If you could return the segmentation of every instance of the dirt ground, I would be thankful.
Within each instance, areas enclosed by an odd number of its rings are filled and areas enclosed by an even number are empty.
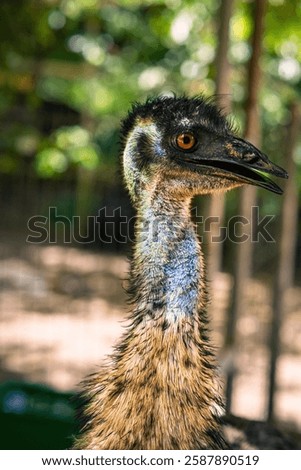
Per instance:
[[[28,245],[11,241],[0,242],[0,381],[14,379],[47,384],[59,390],[75,390],[78,383],[101,363],[103,357],[109,353],[126,325],[127,304],[124,288],[129,263],[125,257],[91,252],[69,247]],[[269,358],[267,343],[271,313],[270,291],[264,283],[256,280],[249,283],[248,294],[248,307],[238,320],[238,332],[239,342],[235,356],[237,371],[233,401],[233,412],[238,415],[258,419],[265,419],[268,362]],[[301,288],[294,288],[288,294],[288,310],[281,333],[282,343],[282,353],[278,368],[278,387],[276,395],[276,415],[278,420],[301,433]],[[233,355],[223,351],[223,333],[225,329],[226,312],[232,280],[228,274],[220,274],[211,286],[212,299],[212,338],[217,348],[222,373],[226,370]]]

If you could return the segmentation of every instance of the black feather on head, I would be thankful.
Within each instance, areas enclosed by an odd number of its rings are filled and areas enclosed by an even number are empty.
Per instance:
[[[163,128],[170,129],[171,134],[177,128],[185,118],[189,119],[191,126],[196,125],[204,125],[208,131],[213,131],[222,134],[231,132],[230,125],[222,112],[213,102],[214,98],[208,98],[201,95],[191,98],[185,96],[179,97],[160,96],[155,98],[149,98],[143,103],[135,103],[127,116],[122,122],[121,131],[123,143],[136,123],[138,119],[150,119],[157,124],[159,128]]]

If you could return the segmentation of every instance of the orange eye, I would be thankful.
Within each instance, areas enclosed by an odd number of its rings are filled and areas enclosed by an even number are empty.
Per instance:
[[[183,150],[188,150],[192,149],[196,142],[196,140],[193,134],[189,133],[182,133],[176,137],[176,143],[179,148]]]

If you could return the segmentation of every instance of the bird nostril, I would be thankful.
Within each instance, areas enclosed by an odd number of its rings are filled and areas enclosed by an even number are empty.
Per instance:
[[[247,152],[243,154],[243,160],[249,163],[254,163],[258,162],[259,158],[260,157],[253,152]]]

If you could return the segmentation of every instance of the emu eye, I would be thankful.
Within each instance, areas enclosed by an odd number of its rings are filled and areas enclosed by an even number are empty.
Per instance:
[[[186,132],[188,133],[183,133],[178,135],[176,138],[176,143],[179,148],[183,150],[189,150],[193,148],[196,142],[196,139],[193,134]]]

